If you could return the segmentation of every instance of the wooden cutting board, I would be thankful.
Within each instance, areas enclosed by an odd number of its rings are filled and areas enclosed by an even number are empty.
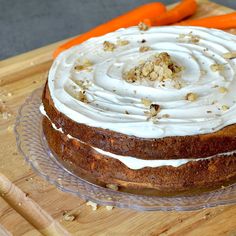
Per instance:
[[[228,206],[221,206],[209,209],[205,209],[193,212],[137,212],[127,209],[120,209],[116,208],[109,212],[105,207],[100,207],[97,211],[93,211],[90,207],[86,206],[84,201],[78,197],[60,191],[33,173],[28,164],[24,161],[22,156],[17,152],[13,127],[16,115],[19,107],[30,94],[33,90],[43,85],[46,79],[48,70],[52,62],[52,51],[62,42],[60,42],[14,57],[0,62],[0,101],[9,115],[6,119],[0,115],[0,171],[4,174],[49,213],[74,235],[164,235],[202,235],[206,236],[219,235],[226,235],[231,236],[236,235],[236,205]],[[40,234],[26,221],[12,209],[0,198],[0,225],[2,225],[10,232],[14,235],[36,236]],[[199,0],[200,5],[197,13],[193,18],[204,17],[210,15],[216,15],[231,12],[231,9],[203,0]],[[63,220],[63,212],[71,210],[77,217],[73,222]],[[235,33],[233,28],[230,32]]]

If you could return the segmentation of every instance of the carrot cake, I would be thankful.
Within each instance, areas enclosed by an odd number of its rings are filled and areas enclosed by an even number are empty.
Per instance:
[[[55,60],[49,72],[48,79],[44,90],[40,109],[43,115],[43,130],[49,146],[66,168],[75,173],[117,190],[122,189],[144,191],[148,189],[163,193],[175,193],[219,187],[236,180],[236,52],[236,36],[222,31],[197,27],[172,26],[170,27],[132,27],[118,30],[100,37],[92,38],[61,53]]]

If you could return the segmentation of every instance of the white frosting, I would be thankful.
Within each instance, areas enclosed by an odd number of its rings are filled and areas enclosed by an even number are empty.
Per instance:
[[[231,124],[236,123],[236,98],[235,59],[227,60],[222,57],[224,53],[236,50],[236,37],[223,31],[194,27],[153,27],[146,31],[141,31],[136,27],[119,30],[101,37],[93,38],[60,54],[54,62],[50,70],[48,81],[51,96],[57,109],[76,122],[92,126],[111,130],[128,135],[132,135],[143,138],[159,138],[169,136],[180,136],[210,133]],[[152,55],[163,51],[168,52],[175,61],[185,68],[180,79],[186,84],[180,89],[174,88],[171,82],[167,82],[164,88],[159,81],[153,84],[130,84],[122,79],[122,73]],[[145,113],[149,108],[140,102],[142,98],[146,98],[161,106],[160,117],[164,114],[169,114],[169,118],[158,119],[156,123],[148,119]],[[84,103],[75,98],[81,89],[78,81],[82,81],[86,78],[91,84],[86,93],[89,103]],[[103,44],[104,40],[115,43],[119,39],[131,41],[128,45],[117,47],[113,52],[103,51]],[[78,64],[78,60],[82,60],[87,59],[93,62],[92,71],[75,71],[74,67]],[[190,34],[200,36],[200,41],[196,44],[187,41],[183,42],[178,40],[179,34]],[[153,49],[143,53],[138,52],[143,38],[148,42],[144,43]],[[214,72],[209,68],[213,64],[225,64],[225,70]],[[186,101],[185,96],[189,93],[197,93],[199,97],[195,102]],[[228,93],[220,93],[216,86],[228,88]],[[226,105],[231,108],[226,111],[221,110],[222,105]]]
[[[178,167],[189,162],[193,162],[202,160],[206,160],[211,159],[217,156],[229,156],[235,153],[236,153],[236,151],[234,151],[223,153],[205,158],[191,159],[178,159],[158,160],[145,160],[129,156],[125,156],[114,154],[92,146],[90,146],[93,150],[103,155],[107,158],[113,158],[118,160],[128,167],[128,168],[133,169],[135,170],[140,169],[147,167],[152,167],[152,168],[165,166],[169,166]],[[87,144],[86,143],[74,137],[69,134],[67,134],[68,139],[73,139],[83,144]],[[41,105],[40,108],[41,113],[45,116],[50,120],[45,111],[43,105]],[[64,133],[62,129],[63,128],[57,128],[55,124],[51,122],[53,128],[58,131],[62,133]]]

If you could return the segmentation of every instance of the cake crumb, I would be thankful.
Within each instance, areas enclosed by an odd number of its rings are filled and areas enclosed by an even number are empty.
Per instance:
[[[198,96],[196,93],[188,93],[185,98],[185,99],[189,101],[193,101],[197,100]]]
[[[117,46],[125,46],[129,44],[130,42],[127,40],[118,40],[117,42]]]
[[[224,65],[222,64],[212,64],[210,67],[210,68],[213,72],[222,71],[224,70]]]
[[[236,52],[227,52],[229,53],[224,53],[223,56],[223,58],[228,59],[232,59],[236,58]]]
[[[106,184],[106,188],[112,189],[113,190],[118,191],[119,187],[115,184]]]
[[[98,205],[95,203],[91,201],[89,201],[86,203],[87,206],[91,206],[93,211],[96,211],[98,209]]]
[[[138,25],[139,30],[143,31],[147,31],[149,28],[149,26],[143,22],[140,22]]]
[[[228,89],[224,87],[219,87],[219,92],[222,93],[227,93],[228,91]]]
[[[151,50],[151,47],[149,46],[142,46],[139,48],[139,52],[145,52]]]
[[[110,211],[111,210],[115,207],[113,206],[106,206],[106,209]]]
[[[226,105],[222,105],[221,109],[224,111],[225,111],[229,110],[229,106]]]
[[[116,45],[115,44],[108,41],[104,41],[103,43],[103,47],[104,51],[114,51],[116,49]]]

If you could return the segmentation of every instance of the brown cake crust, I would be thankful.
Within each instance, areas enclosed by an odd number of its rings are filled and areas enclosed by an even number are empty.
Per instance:
[[[62,160],[72,170],[76,172],[91,176],[100,181],[106,184],[115,184],[121,187],[135,189],[155,189],[159,191],[168,193],[173,192],[189,191],[189,190],[194,189],[220,186],[226,182],[236,179],[236,155],[232,155],[225,157],[216,157],[209,160],[203,160],[194,162],[190,162],[179,167],[166,166],[154,168],[147,167],[142,169],[136,170],[130,169],[118,160],[107,157],[97,152],[88,145],[82,143],[75,139],[70,139],[64,134],[52,128],[51,123],[45,116],[43,119],[43,129],[50,148],[57,154],[58,158]]]
[[[62,113],[59,112],[55,107],[51,97],[47,83],[42,98],[44,107],[47,114],[50,119],[58,128],[62,128],[64,132],[94,147],[96,147],[106,151],[125,156],[132,156],[143,159],[176,159],[199,158],[209,157],[217,154],[236,150],[236,125],[230,125],[216,132],[207,134],[186,136],[176,136],[157,139],[150,139],[140,138],[123,134],[106,129],[92,127],[82,124],[77,123],[72,120]]]

